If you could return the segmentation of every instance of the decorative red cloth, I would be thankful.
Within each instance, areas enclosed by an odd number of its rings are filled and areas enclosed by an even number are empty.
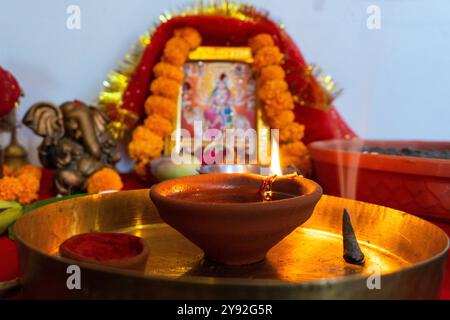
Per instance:
[[[18,258],[15,243],[6,236],[0,236],[0,282],[3,281],[14,279],[18,276],[19,272],[18,267]],[[53,171],[44,169],[41,184],[41,199],[52,197],[55,195],[51,192],[52,183],[51,183]],[[148,188],[136,174],[132,173],[122,175],[125,190]],[[450,256],[446,266],[446,272],[440,299],[450,300]],[[438,223],[434,223],[441,228],[450,236],[450,224]]]
[[[0,118],[10,113],[13,109],[16,103],[19,99],[21,92],[20,86],[17,81],[11,73],[7,71],[0,67]]]
[[[202,46],[246,46],[249,38],[261,33],[271,34],[276,44],[284,54],[285,60],[283,67],[286,72],[286,79],[294,95],[304,91],[308,92],[309,84],[304,76],[307,65],[300,51],[288,34],[275,23],[262,15],[258,21],[244,21],[234,18],[218,16],[188,16],[186,17],[176,17],[160,25],[154,32],[150,43],[145,49],[141,59],[129,81],[127,88],[124,94],[122,108],[135,112],[143,119],[144,115],[144,103],[149,94],[149,87],[153,77],[152,69],[160,60],[165,43],[172,36],[175,29],[185,27],[192,27],[198,30],[202,36]],[[306,144],[317,140],[356,137],[355,133],[351,130],[333,107],[328,112],[295,104],[296,121],[305,125],[305,136],[303,140]],[[116,120],[117,116],[112,109],[110,113],[111,119]],[[314,97],[310,95],[306,98],[311,104]]]

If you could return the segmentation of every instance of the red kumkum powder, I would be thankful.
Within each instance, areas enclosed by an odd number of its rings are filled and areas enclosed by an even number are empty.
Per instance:
[[[139,255],[143,251],[143,246],[141,242],[141,238],[132,235],[120,233],[93,232],[76,235],[63,242],[60,247],[61,249],[75,253],[82,256],[100,261],[113,260],[119,260],[128,258]]]

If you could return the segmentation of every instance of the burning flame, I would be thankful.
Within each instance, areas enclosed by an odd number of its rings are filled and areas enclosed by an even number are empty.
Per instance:
[[[279,153],[279,149],[277,139],[275,139],[272,135],[271,142],[271,159],[270,174],[273,175],[281,176],[282,174],[280,162]]]

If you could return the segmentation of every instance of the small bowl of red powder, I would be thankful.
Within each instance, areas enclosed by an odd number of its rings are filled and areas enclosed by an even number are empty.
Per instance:
[[[146,263],[149,253],[148,246],[142,238],[128,234],[122,233],[98,232],[92,232],[75,235],[66,240],[61,244],[59,249],[61,256],[78,261],[101,265],[118,268],[126,269],[141,270],[145,268]]]

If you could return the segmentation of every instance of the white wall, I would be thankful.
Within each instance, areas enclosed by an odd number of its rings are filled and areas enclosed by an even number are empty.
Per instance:
[[[336,101],[337,107],[354,130],[363,137],[389,139],[419,139],[450,140],[450,1],[446,0],[302,0],[253,0],[256,6],[269,10],[274,17],[285,24],[287,30],[297,42],[307,60],[318,64],[337,79],[346,92]],[[160,1],[150,0],[34,0],[0,0],[0,64],[15,75],[26,92],[19,114],[23,114],[32,103],[43,100],[49,100],[57,103],[76,98],[90,102],[94,101],[106,74],[115,67],[136,40],[162,11],[185,4],[183,0]],[[71,3],[81,7],[81,30],[66,29],[67,8]],[[381,30],[370,30],[366,27],[367,7],[374,4],[381,8]],[[24,127],[19,135],[36,162],[36,146],[40,140]]]

